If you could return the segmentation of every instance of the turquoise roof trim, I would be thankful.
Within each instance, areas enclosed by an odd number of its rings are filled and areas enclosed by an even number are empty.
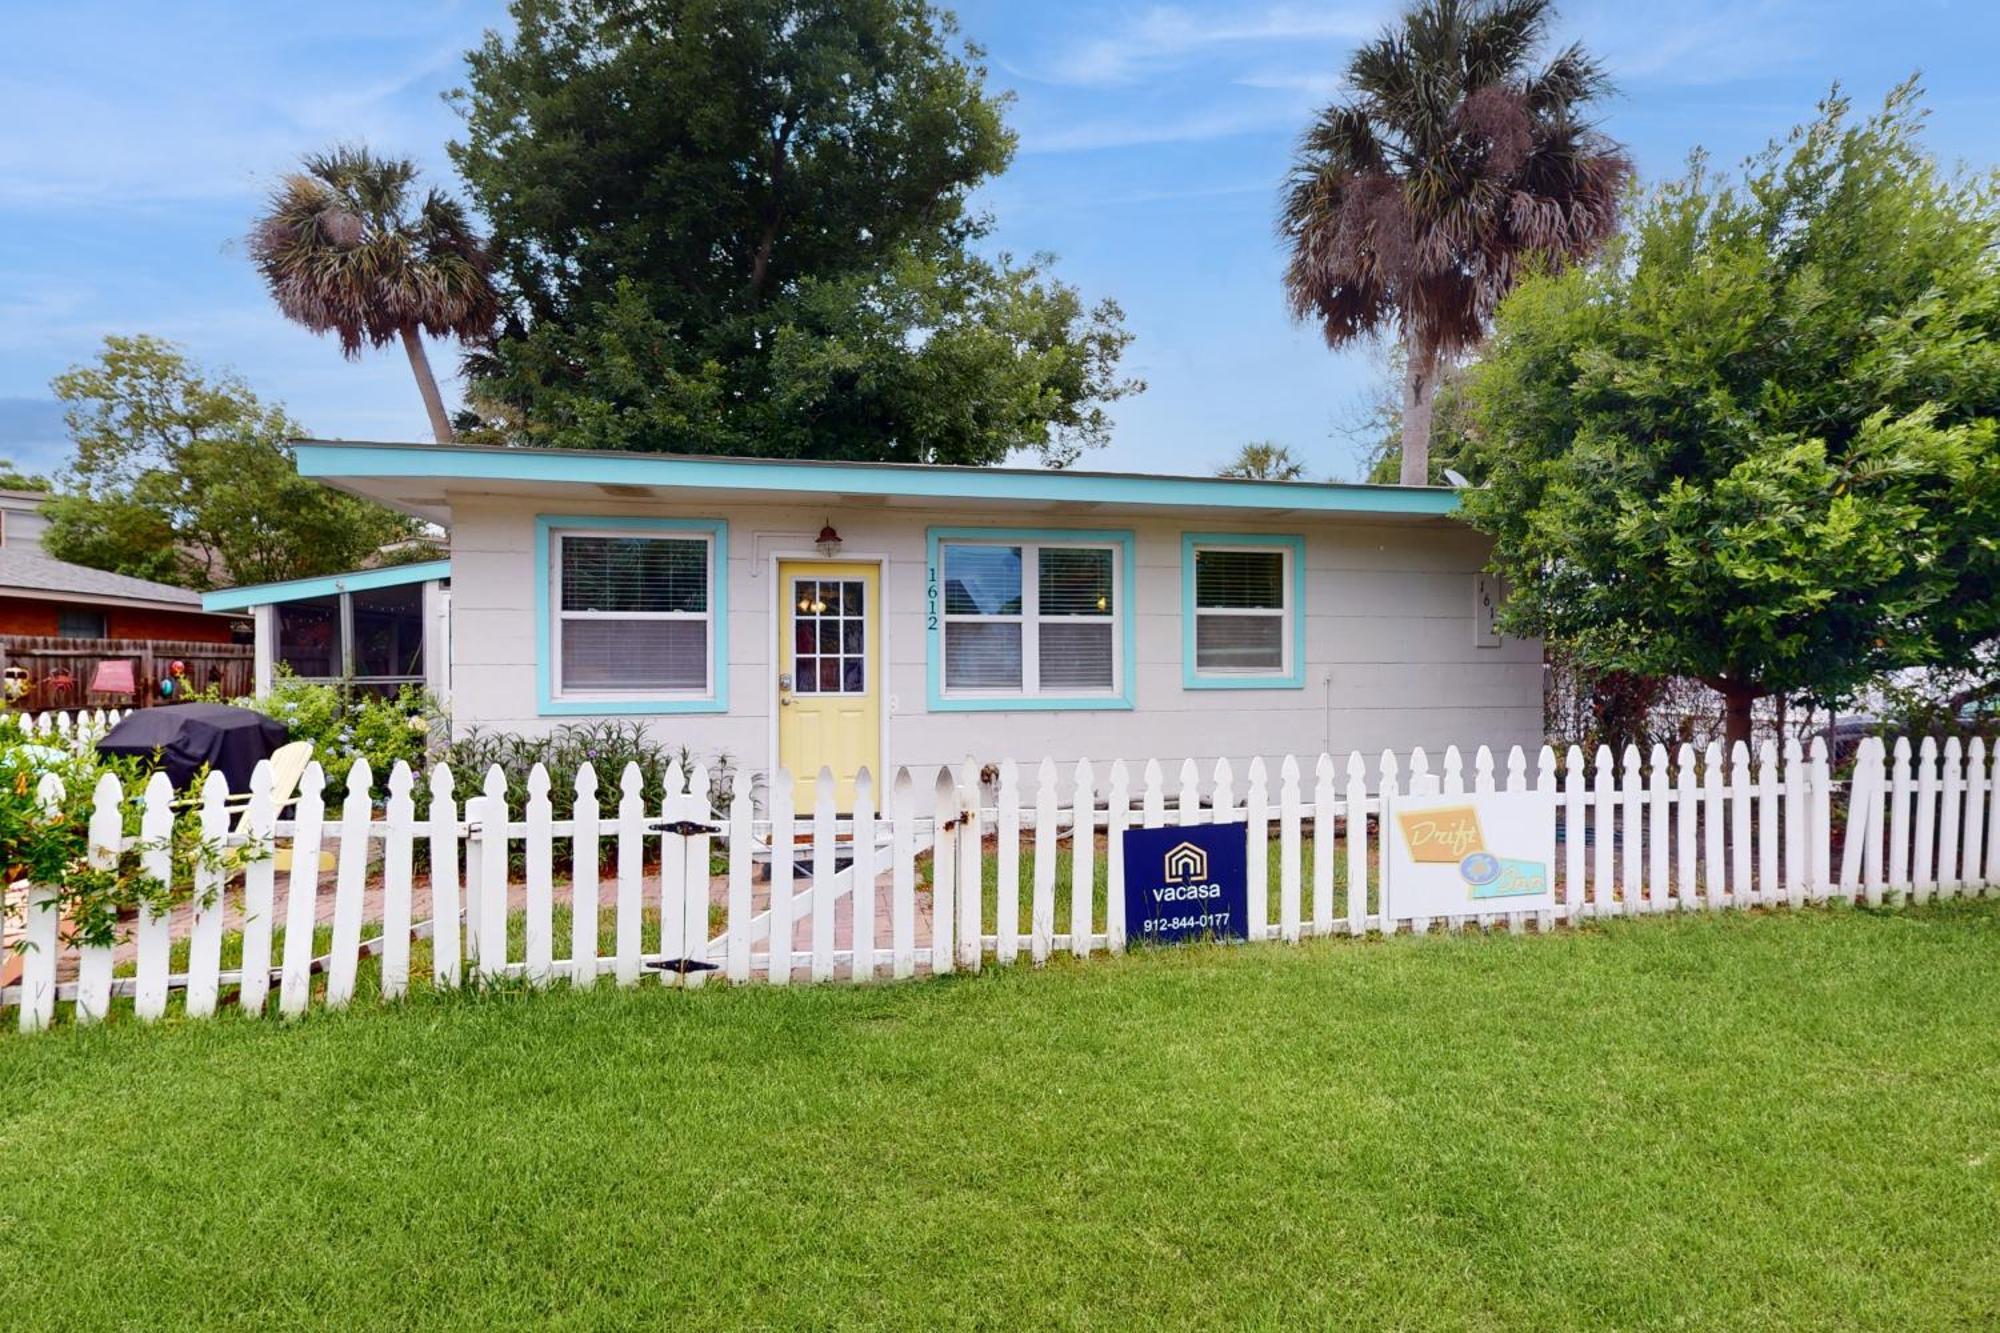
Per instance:
[[[449,579],[451,570],[449,559],[363,570],[328,576],[230,588],[202,594],[202,608],[207,611],[227,612],[247,610],[257,606],[295,601],[349,592]]]
[[[1457,492],[1443,488],[1249,480],[1037,469],[729,458],[604,451],[300,441],[295,448],[300,473],[317,478],[408,478],[705,488],[751,492],[809,491],[940,500],[1086,502],[1189,507],[1450,516],[1459,510]]]

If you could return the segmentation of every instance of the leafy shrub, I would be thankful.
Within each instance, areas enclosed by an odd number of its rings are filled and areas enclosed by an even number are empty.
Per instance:
[[[356,759],[366,759],[371,768],[378,802],[382,799],[388,774],[398,759],[421,771],[439,714],[433,699],[418,686],[405,686],[391,697],[346,692],[332,684],[304,681],[281,670],[268,696],[243,702],[286,724],[291,739],[309,741],[326,774],[325,802],[332,809],[345,797],[347,775]]]
[[[690,776],[697,760],[689,748],[657,742],[638,723],[608,721],[565,725],[539,736],[471,729],[447,744],[440,757],[452,771],[454,798],[461,804],[483,792],[488,771],[497,764],[507,781],[507,806],[518,819],[528,803],[528,780],[534,766],[541,763],[550,778],[549,796],[554,819],[561,820],[574,816],[576,774],[586,762],[596,775],[599,807],[607,821],[614,814],[622,794],[619,783],[628,764],[637,764],[642,778],[641,792],[649,819],[658,817],[669,769],[676,763]],[[731,761],[725,753],[709,763],[711,805],[720,815],[730,806]],[[567,873],[570,863],[570,840],[557,840],[553,859],[558,873]],[[519,873],[525,861],[525,846],[517,841],[510,846],[510,866]],[[616,838],[606,837],[599,842],[599,855],[608,866],[616,853]],[[655,865],[659,840],[647,838],[643,855],[645,865]],[[428,790],[418,792],[419,810],[428,807]],[[712,859],[712,873],[721,865],[719,845]]]
[[[195,867],[229,871],[271,855],[269,846],[255,843],[228,849],[201,839],[197,811],[187,806],[178,811],[164,846],[170,851],[171,879],[165,884],[144,871],[143,857],[163,844],[139,841],[143,804],[134,798],[145,788],[149,765],[137,757],[102,757],[91,748],[47,743],[10,726],[0,726],[0,886],[23,881],[54,889],[62,923],[60,937],[73,944],[107,946],[116,942],[120,920],[144,905],[161,912],[192,900]],[[88,836],[97,783],[107,774],[117,777],[127,798],[120,804],[126,847],[111,866],[91,865]],[[47,774],[62,782],[62,798],[50,809],[44,809],[38,790]],[[13,947],[23,949],[27,941],[17,938]]]
[[[470,729],[445,747],[440,758],[451,767],[456,798],[461,802],[483,791],[487,771],[497,763],[508,781],[508,809],[517,812],[526,807],[528,774],[538,762],[548,771],[554,818],[567,819],[573,814],[575,779],[580,768],[588,762],[597,776],[600,807],[609,814],[620,798],[620,781],[627,764],[637,764],[643,780],[642,793],[650,811],[657,813],[668,770],[676,762],[690,775],[697,760],[689,749],[653,740],[642,725],[632,722],[608,721],[560,726],[541,736]],[[709,763],[711,801],[717,811],[728,809],[732,771],[728,755],[719,755]]]

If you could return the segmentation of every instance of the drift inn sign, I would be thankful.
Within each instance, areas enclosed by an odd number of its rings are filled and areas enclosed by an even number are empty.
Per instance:
[[[1384,891],[1390,917],[1459,917],[1478,914],[1554,911],[1555,794],[1548,791],[1522,791],[1448,795],[1395,796],[1389,799],[1385,833]]]
[[[1203,938],[1242,940],[1247,938],[1246,828],[1241,823],[1130,830],[1124,832],[1126,933],[1133,942],[1174,943]]]

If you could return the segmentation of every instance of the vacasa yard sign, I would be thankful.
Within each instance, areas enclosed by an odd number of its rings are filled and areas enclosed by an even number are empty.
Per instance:
[[[1129,829],[1124,832],[1126,930],[1128,939],[1136,943],[1171,943],[1202,938],[1247,939],[1246,829],[1239,823],[1151,829]]]
[[[1555,796],[1553,792],[1525,791],[1390,797],[1384,823],[1385,889],[1391,918],[1459,916],[1555,910],[1554,860]]]

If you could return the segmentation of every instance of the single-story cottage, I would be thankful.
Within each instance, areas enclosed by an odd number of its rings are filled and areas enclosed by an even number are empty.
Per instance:
[[[1448,489],[1102,473],[480,447],[305,441],[296,446],[301,472],[449,529],[449,708],[456,724],[526,732],[591,718],[639,719],[660,738],[761,771],[834,769],[846,793],[856,770],[963,763],[1231,758],[1540,741],[1542,730],[1541,646],[1496,633],[1485,538],[1456,518],[1457,496]]]

